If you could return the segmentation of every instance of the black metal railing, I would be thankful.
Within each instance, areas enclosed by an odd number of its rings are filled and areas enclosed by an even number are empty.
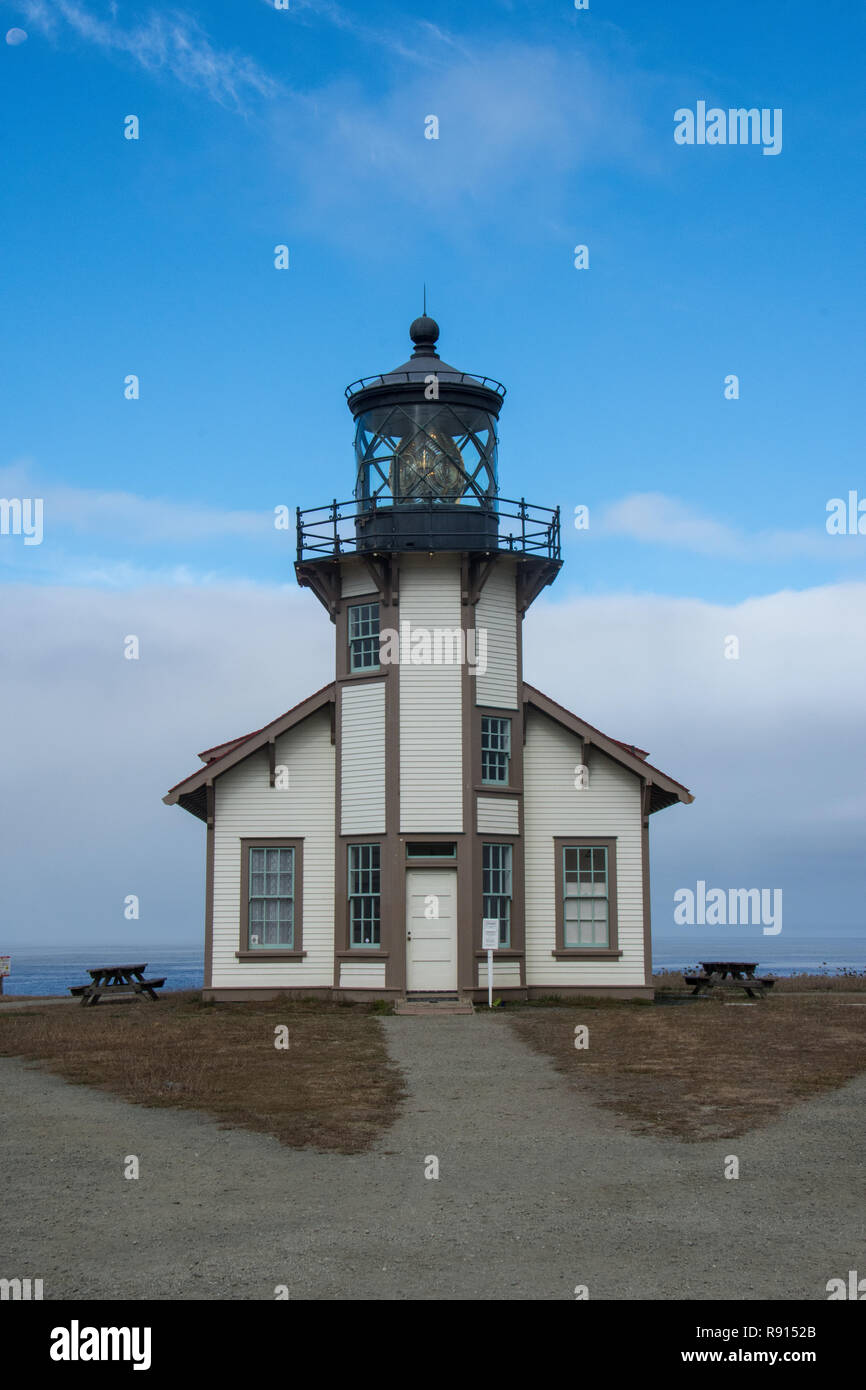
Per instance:
[[[297,561],[331,557],[374,548],[373,537],[379,536],[375,549],[494,549],[560,560],[560,508],[546,508],[521,500],[497,498],[488,506],[470,503],[458,496],[406,500],[395,504],[393,499],[336,501],[317,508],[297,509]]]
[[[345,390],[345,396],[349,398],[358,392],[374,386],[384,386],[396,384],[415,384],[426,379],[425,374],[415,368],[414,370],[396,371],[360,379],[350,384]],[[480,386],[504,398],[506,394],[506,387],[501,383],[488,377],[450,370],[433,370],[439,384]]]

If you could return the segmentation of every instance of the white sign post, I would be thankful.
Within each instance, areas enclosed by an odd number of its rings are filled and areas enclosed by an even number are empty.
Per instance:
[[[11,962],[10,956],[6,955],[4,956],[0,956],[0,994],[3,994],[3,977],[10,974]]]
[[[482,949],[487,950],[488,972],[488,1007],[492,1009],[493,967],[493,951],[499,947],[499,918],[484,918],[482,922]]]

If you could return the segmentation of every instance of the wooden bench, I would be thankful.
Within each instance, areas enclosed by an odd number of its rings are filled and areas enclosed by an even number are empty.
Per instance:
[[[727,992],[744,989],[750,998],[763,998],[765,994],[775,983],[775,976],[758,977],[752,973],[757,967],[753,964],[714,962],[703,963],[704,974],[683,974],[686,985],[692,986],[692,995],[696,996],[703,990],[709,991],[717,989]]]
[[[81,998],[82,1006],[95,1006],[103,995],[121,995],[146,997],[155,1002],[159,999],[155,991],[165,985],[165,977],[157,979],[145,979],[146,962],[134,965],[122,965],[110,967],[101,967],[89,970],[92,982],[88,985],[70,987],[70,993]]]

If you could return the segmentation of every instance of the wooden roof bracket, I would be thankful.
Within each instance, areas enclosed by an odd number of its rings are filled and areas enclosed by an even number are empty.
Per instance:
[[[393,599],[392,565],[390,557],[373,556],[361,553],[359,556],[365,568],[370,575],[384,605],[390,606]]]
[[[520,561],[517,568],[517,602],[519,611],[524,614],[544,587],[552,583],[561,568],[561,561],[534,558]]]
[[[312,563],[306,564],[296,563],[295,568],[297,581],[301,587],[310,587],[327,611],[333,622],[341,609],[341,577],[339,568],[330,561],[328,567],[324,568]]]
[[[470,605],[474,607],[477,603],[497,559],[497,552],[483,557],[464,554],[461,561],[461,601],[464,606]]]

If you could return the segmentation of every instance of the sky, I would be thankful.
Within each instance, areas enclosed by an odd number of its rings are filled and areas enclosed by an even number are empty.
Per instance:
[[[864,497],[863,270],[866,10],[850,3],[608,3],[438,3],[430,20],[418,6],[309,0],[211,0],[207,5],[0,0],[0,107],[3,127],[0,497],[43,499],[42,542],[0,533],[2,940],[37,945],[123,938],[125,895],[141,897],[135,939],[184,944],[202,938],[204,826],[160,797],[197,766],[196,751],[261,725],[333,676],[333,631],[314,597],[294,585],[294,533],[274,529],[274,507],[308,507],[351,495],[354,473],[346,384],[404,361],[425,285],[446,361],[506,383],[498,456],[502,494],[562,508],[564,569],[525,620],[525,678],[606,732],[639,745],[697,799],[652,817],[654,938],[660,950],[675,939],[673,892],[697,884],[784,889],[784,939],[816,946],[832,931],[863,941],[866,536],[857,532],[857,502]],[[677,113],[699,107],[774,112],[780,146],[676,142]],[[855,493],[853,534],[828,534],[828,504]],[[739,943],[763,944],[760,931],[730,928]],[[140,636],[140,660],[122,657],[129,633]],[[589,527],[574,528],[575,508],[588,507]],[[276,247],[288,246],[288,269],[275,268]]]

